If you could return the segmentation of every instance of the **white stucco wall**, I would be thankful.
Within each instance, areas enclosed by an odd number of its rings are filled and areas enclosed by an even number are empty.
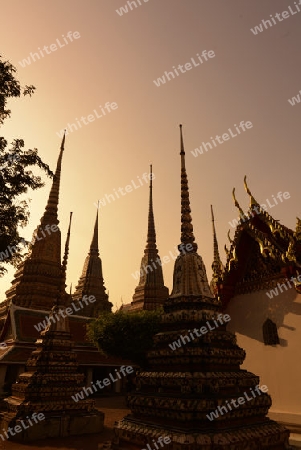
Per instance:
[[[273,403],[270,412],[298,414],[301,423],[301,295],[296,293],[295,289],[292,287],[273,298],[269,300],[265,290],[249,294],[239,295],[233,298],[225,311],[231,316],[231,320],[228,324],[228,329],[236,334],[238,345],[246,351],[246,358],[242,368],[260,376],[260,384],[267,384]],[[263,340],[262,325],[268,317],[277,324],[280,345],[274,346],[264,345]]]

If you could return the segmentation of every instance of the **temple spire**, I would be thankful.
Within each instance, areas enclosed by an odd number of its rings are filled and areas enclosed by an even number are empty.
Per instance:
[[[72,217],[73,213],[71,211],[70,213],[69,224],[66,239],[64,255],[62,263],[62,280],[60,289],[59,298],[58,300],[64,300],[66,284],[66,275],[68,258],[70,241],[70,235],[71,229]]]
[[[149,197],[149,203],[148,224],[147,243],[146,247],[145,252],[151,249],[156,250],[156,236],[154,218],[153,207],[152,184],[152,165],[150,165],[150,183],[149,190],[150,188]]]
[[[45,210],[44,214],[41,219],[41,225],[50,223],[55,224],[59,224],[58,215],[59,192],[60,186],[61,170],[62,160],[64,149],[66,130],[65,132],[61,143],[59,156],[57,162],[56,170],[54,176],[52,185],[47,204]]]
[[[222,272],[222,268],[223,268],[219,253],[218,244],[216,233],[214,218],[213,208],[211,204],[211,214],[212,222],[213,238],[213,242],[214,256],[212,265],[213,275],[212,280],[217,280],[220,276]]]
[[[220,264],[221,262],[219,253],[217,237],[216,232],[215,225],[214,214],[212,204],[211,207],[211,214],[212,222],[213,238],[214,256],[214,263],[216,263]]]
[[[161,306],[168,297],[169,292],[167,287],[164,286],[164,282],[162,266],[156,243],[156,237],[154,216],[153,207],[153,181],[152,165],[150,165],[149,205],[148,218],[147,240],[140,266],[140,274],[139,283],[135,289],[131,304],[124,305],[129,312],[143,310],[153,310]]]
[[[99,257],[98,236],[98,207],[95,221],[92,239],[89,251],[84,263],[82,274],[75,289],[75,291],[72,296],[73,300],[78,301],[82,299],[85,295],[89,297],[94,296],[96,300],[90,304],[81,309],[80,315],[90,317],[97,317],[100,312],[105,311],[110,311],[113,305],[109,302],[104,283],[101,258]]]
[[[57,300],[58,295],[61,289],[62,281],[61,240],[61,233],[59,227],[58,212],[59,194],[62,162],[65,140],[65,133],[61,143],[57,164],[45,210],[36,229],[33,234],[33,238],[28,256],[22,261],[14,277],[11,288],[6,292],[7,300],[12,302],[16,305],[27,308],[49,310]]]
[[[187,248],[187,244],[191,244],[193,249],[189,251],[197,252],[198,245],[194,242],[195,238],[193,233],[193,229],[191,213],[188,182],[185,164],[185,153],[184,146],[182,129],[182,125],[180,125],[180,143],[181,149],[180,153],[181,157],[181,243],[178,247],[180,252],[187,251],[185,248]]]
[[[70,212],[69,223],[68,229],[65,246],[65,250],[62,265],[62,269],[65,280],[66,280],[66,273],[68,258],[70,241],[70,237],[72,218],[73,212]]]
[[[97,256],[99,256],[98,237],[98,207],[97,210],[95,222],[93,235],[90,247],[90,254],[92,254],[92,253]]]
[[[202,298],[206,296],[211,302],[214,297],[210,290],[206,273],[206,269],[201,256],[197,252],[197,246],[193,232],[189,195],[188,181],[185,164],[185,155],[182,130],[182,125],[180,125],[180,143],[181,149],[180,153],[181,159],[181,244],[177,247],[180,253],[175,262],[173,276],[173,288],[170,299],[178,297],[189,297],[193,296]]]

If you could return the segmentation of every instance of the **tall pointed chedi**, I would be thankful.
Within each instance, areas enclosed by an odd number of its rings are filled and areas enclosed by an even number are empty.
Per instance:
[[[178,247],[180,254],[175,263],[173,282],[173,290],[170,298],[181,298],[188,295],[200,296],[199,295],[212,297],[207,279],[206,270],[202,258],[197,252],[197,246],[193,232],[189,195],[188,182],[185,164],[185,155],[182,130],[182,126],[180,124],[181,166],[181,243]]]
[[[211,204],[212,232],[213,230],[213,253],[212,274],[212,279],[210,284],[211,290],[216,296],[218,293],[217,283],[221,278],[223,271],[223,265],[221,261],[219,251],[217,237],[215,227],[213,208]]]
[[[34,309],[50,310],[53,305],[53,299],[56,298],[60,284],[61,266],[61,233],[58,227],[59,222],[58,217],[58,209],[61,169],[65,140],[64,134],[61,145],[55,173],[48,201],[43,215],[37,228],[34,233],[31,248],[27,257],[20,265],[16,273],[11,287],[6,293],[6,306],[12,303],[17,306]]]
[[[148,222],[147,243],[144,251],[144,255],[141,261],[140,272],[140,278],[138,286],[135,289],[131,306],[128,311],[149,310],[153,310],[161,306],[168,297],[169,292],[167,287],[164,286],[163,272],[161,260],[158,251],[156,243],[156,237],[153,207],[152,164],[150,167],[150,184]]]
[[[190,210],[188,185],[185,166],[185,153],[181,134],[181,243],[179,247],[180,253],[175,263],[173,292],[165,303],[160,332],[154,338],[154,346],[147,354],[148,365],[136,375],[136,390],[128,395],[128,403],[132,412],[114,427],[115,436],[112,445],[114,449],[157,449],[162,447],[174,450],[256,450],[263,449],[284,450],[288,442],[288,431],[266,417],[271,401],[270,396],[259,388],[259,378],[253,374],[239,368],[245,357],[245,352],[237,346],[235,335],[225,329],[230,316],[220,314],[220,302],[211,294],[202,258],[197,253],[197,245],[194,238]]]
[[[69,245],[72,212],[70,220],[61,272],[59,291],[54,301],[54,305],[49,316],[49,323],[36,342],[36,347],[27,362],[27,371],[19,375],[17,381],[12,387],[12,395],[5,399],[9,410],[1,414],[1,427],[7,432],[19,427],[17,432],[11,436],[13,440],[24,442],[53,437],[59,437],[89,433],[95,433],[102,430],[104,415],[96,410],[94,401],[86,398],[83,391],[78,398],[78,393],[83,387],[84,375],[78,371],[77,355],[73,349],[74,345],[70,332],[68,315],[65,310],[70,297],[65,293],[66,270]],[[45,417],[39,422],[35,422],[30,418],[41,414]],[[90,386],[87,394],[94,392]]]
[[[85,303],[81,302],[80,310],[79,314],[82,316],[93,317],[97,317],[101,311],[110,311],[113,305],[109,302],[104,283],[102,268],[102,262],[99,256],[98,237],[98,210],[97,208],[94,230],[89,252],[85,260],[83,270],[77,286],[73,295],[72,296],[74,301],[80,301],[85,295],[86,297]],[[90,296],[94,296],[95,300],[91,302],[87,300]]]

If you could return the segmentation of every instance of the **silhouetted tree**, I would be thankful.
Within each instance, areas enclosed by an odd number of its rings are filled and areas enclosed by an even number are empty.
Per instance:
[[[15,138],[9,146],[5,138],[0,136],[0,276],[6,272],[4,264],[11,264],[15,266],[21,261],[24,247],[28,244],[19,233],[19,228],[24,226],[28,223],[29,215],[28,203],[24,200],[20,201],[19,196],[27,192],[29,188],[34,190],[44,186],[41,177],[36,175],[28,168],[34,166],[38,167],[44,171],[50,177],[53,175],[47,164],[44,163],[38,155],[37,149],[32,149],[24,150],[24,140]],[[11,111],[7,107],[8,98],[19,97],[22,95],[32,95],[35,89],[32,85],[21,87],[20,82],[15,78],[16,68],[8,61],[4,61],[0,54],[0,126],[3,125],[5,119],[11,116]]]
[[[135,363],[143,367],[146,365],[146,352],[152,348],[154,335],[159,332],[159,325],[161,320],[162,310],[153,311],[143,311],[132,313],[126,313],[119,311],[112,313],[105,313],[87,325],[89,339],[96,344],[103,353],[109,355],[119,357],[130,360]]]

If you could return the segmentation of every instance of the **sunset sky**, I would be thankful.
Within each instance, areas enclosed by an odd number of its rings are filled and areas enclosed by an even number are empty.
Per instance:
[[[301,8],[292,1],[269,0],[253,2],[246,0],[163,0],[136,1],[137,7],[121,15],[120,8],[129,4],[124,0],[70,0],[45,2],[29,0],[24,5],[19,1],[11,0],[1,5],[2,18],[0,32],[2,57],[15,65],[22,85],[33,84],[37,89],[32,98],[13,99],[9,104],[13,115],[0,130],[0,135],[11,141],[15,138],[24,138],[26,148],[38,148],[40,156],[54,171],[61,141],[60,132],[69,124],[81,123],[67,134],[63,162],[59,211],[60,226],[64,245],[70,210],[73,214],[67,283],[77,284],[91,240],[96,211],[95,202],[131,184],[138,187],[102,207],[100,213],[99,242],[105,285],[114,306],[130,302],[137,282],[131,274],[138,270],[146,241],[149,188],[142,175],[149,172],[149,163],[153,164],[154,180],[153,185],[154,209],[158,248],[161,259],[175,250],[180,238],[180,188],[179,123],[183,127],[192,214],[195,236],[210,279],[213,251],[210,210],[210,203],[214,208],[221,258],[225,261],[224,243],[228,243],[227,233],[230,227],[232,238],[235,230],[229,224],[238,214],[232,199],[232,188],[236,187],[237,199],[245,210],[250,202],[243,185],[243,177],[247,174],[249,187],[259,203],[270,203],[269,213],[286,226],[294,229],[297,216],[301,216],[300,182],[301,108],[301,52]],[[45,187],[35,192],[29,192],[31,217],[29,225],[23,231],[25,238],[30,239],[44,211],[51,181],[47,179]],[[16,269],[11,268],[0,282],[0,296],[3,301]],[[165,285],[172,289],[173,262],[163,265]],[[196,157],[191,153],[204,142],[211,142],[213,148]],[[273,199],[280,192],[289,192],[290,198],[276,205]],[[239,134],[235,130],[242,121],[253,124]],[[229,127],[234,135],[219,143],[215,137],[228,133]],[[165,72],[174,72],[164,84],[158,85]],[[299,103],[292,105],[288,100],[299,95]],[[263,28],[255,34],[250,30],[261,24]],[[269,19],[272,25],[263,26],[261,21]],[[30,55],[39,52],[40,58]]]

